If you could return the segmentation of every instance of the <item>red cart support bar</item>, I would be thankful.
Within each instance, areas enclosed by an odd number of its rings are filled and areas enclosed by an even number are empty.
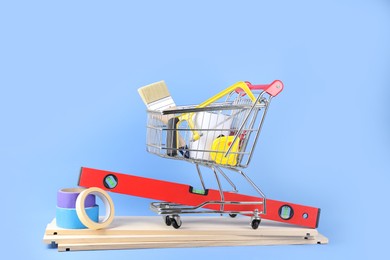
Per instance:
[[[81,170],[78,185],[84,187],[98,187],[112,192],[141,197],[156,200],[192,206],[196,206],[207,201],[217,201],[221,200],[220,194],[218,190],[208,189],[203,193],[196,192],[188,185],[125,174],[102,170],[82,167]],[[319,223],[320,209],[313,207],[274,200],[266,198],[266,214],[261,215],[262,218],[301,226],[311,228],[317,228]],[[224,197],[225,201],[263,201],[258,197],[250,196],[236,193],[224,192]],[[236,205],[228,204],[223,208],[227,211],[253,211],[256,209],[262,211],[263,205]],[[221,206],[214,204],[207,204],[204,208],[219,210]]]

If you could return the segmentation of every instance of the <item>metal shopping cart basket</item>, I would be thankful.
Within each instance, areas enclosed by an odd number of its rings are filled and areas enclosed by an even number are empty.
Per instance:
[[[189,192],[203,195],[208,192],[199,165],[212,169],[219,188],[220,200],[206,201],[194,206],[190,206],[165,202],[152,202],[150,206],[152,210],[163,216],[165,223],[179,229],[182,223],[179,214],[196,213],[226,213],[234,218],[238,213],[251,216],[251,225],[253,229],[257,229],[261,220],[261,214],[266,214],[266,197],[257,185],[241,170],[249,166],[271,99],[283,90],[283,85],[282,81],[277,80],[268,85],[253,85],[248,82],[238,82],[202,103],[198,105],[179,106],[173,109],[162,111],[147,110],[147,151],[164,158],[187,161],[195,165],[203,189],[194,189]],[[220,177],[224,178],[233,187],[233,192],[237,192],[236,186],[224,171],[230,170],[239,174],[249,183],[260,196],[258,201],[229,201],[224,198],[224,191],[221,184]],[[259,205],[254,211],[239,210],[237,206],[249,205]],[[215,205],[213,210],[204,209],[211,205]]]

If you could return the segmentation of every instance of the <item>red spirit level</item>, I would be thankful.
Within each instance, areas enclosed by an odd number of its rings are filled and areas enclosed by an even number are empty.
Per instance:
[[[194,189],[188,185],[165,181],[142,177],[83,167],[81,170],[78,185],[84,187],[98,187],[112,192],[174,203],[191,206],[201,205],[208,201],[222,201],[220,190],[208,189],[200,191]],[[319,223],[320,209],[318,208],[291,203],[274,200],[266,198],[266,213],[261,215],[262,218],[311,228],[317,228]],[[230,212],[236,211],[240,212],[245,211],[254,211],[256,210],[263,211],[263,205],[249,204],[231,204],[227,203],[222,210]],[[258,197],[245,195],[237,193],[227,192],[223,192],[224,201],[232,201],[255,202],[262,199]],[[205,204],[202,208],[214,210],[220,209],[221,205],[215,204]]]

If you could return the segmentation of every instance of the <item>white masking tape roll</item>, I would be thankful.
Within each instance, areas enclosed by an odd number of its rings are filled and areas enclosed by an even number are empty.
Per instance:
[[[101,189],[96,187],[92,187],[85,190],[81,192],[77,198],[76,203],[76,210],[78,217],[82,224],[89,228],[95,230],[104,228],[108,226],[113,221],[114,217],[114,207],[113,202],[111,198],[107,192]],[[104,219],[100,222],[96,222],[90,219],[86,212],[85,205],[85,201],[88,195],[92,194],[98,197],[103,201],[105,206],[106,212]]]

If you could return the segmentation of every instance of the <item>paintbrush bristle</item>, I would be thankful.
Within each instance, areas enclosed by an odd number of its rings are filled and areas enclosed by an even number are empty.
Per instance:
[[[138,89],[138,91],[142,99],[146,105],[148,105],[154,102],[165,98],[170,96],[170,94],[166,85],[164,81],[160,81],[142,87]]]

